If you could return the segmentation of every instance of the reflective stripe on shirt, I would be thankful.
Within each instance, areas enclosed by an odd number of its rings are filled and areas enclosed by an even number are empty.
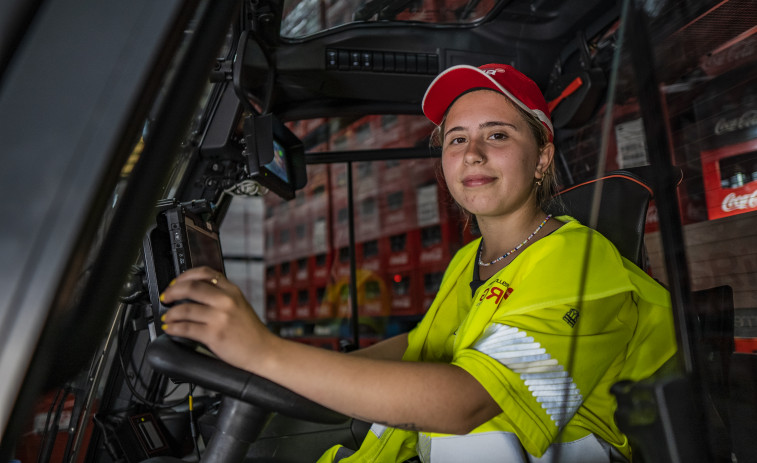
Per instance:
[[[527,453],[514,433],[498,431],[473,434],[431,437],[419,432],[417,450],[421,461],[425,463],[456,463],[465,462],[488,463],[500,462],[517,463],[622,463],[627,461],[614,447],[591,434],[576,441],[552,444],[541,458],[537,458]]]
[[[537,342],[524,331],[502,324],[494,323],[487,327],[482,336],[472,348],[498,361],[519,375],[533,396],[559,428],[569,421],[583,402],[583,396],[566,370]]]
[[[387,428],[387,426],[378,424],[377,423],[373,423],[370,429],[370,430],[376,437],[380,439]]]

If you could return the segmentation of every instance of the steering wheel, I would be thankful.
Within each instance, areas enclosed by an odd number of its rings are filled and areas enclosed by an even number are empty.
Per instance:
[[[322,406],[262,377],[234,367],[213,356],[202,353],[187,344],[176,342],[164,334],[160,336],[149,345],[147,351],[148,362],[153,369],[172,378],[195,384],[222,394],[254,405],[270,412],[276,412],[290,417],[323,424],[337,424],[345,422],[348,417]]]

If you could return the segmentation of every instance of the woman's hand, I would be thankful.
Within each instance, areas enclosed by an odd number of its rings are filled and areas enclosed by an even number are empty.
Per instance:
[[[257,316],[239,288],[218,272],[206,266],[187,270],[174,280],[161,296],[161,301],[165,304],[177,303],[162,318],[164,332],[170,335],[188,338],[202,343],[221,359],[234,366],[251,371],[253,357],[264,353],[270,333]]]

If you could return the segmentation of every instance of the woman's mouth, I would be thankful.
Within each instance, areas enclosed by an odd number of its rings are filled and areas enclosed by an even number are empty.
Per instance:
[[[485,185],[491,183],[496,179],[493,177],[482,175],[470,175],[472,176],[467,176],[462,180],[462,184],[466,187],[476,187]]]

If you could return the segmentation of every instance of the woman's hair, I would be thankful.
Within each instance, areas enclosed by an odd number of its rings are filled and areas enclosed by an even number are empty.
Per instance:
[[[558,191],[558,184],[557,173],[553,159],[551,163],[543,174],[541,185],[535,184],[536,192],[536,200],[539,207],[543,210]],[[549,134],[545,126],[537,119],[515,104],[508,99],[508,103],[517,110],[521,116],[527,123],[537,143],[537,147],[541,150],[549,143]],[[443,137],[446,118],[446,113],[441,124],[435,127],[430,138],[430,146],[433,148],[443,148]],[[468,215],[468,211],[463,211]]]

